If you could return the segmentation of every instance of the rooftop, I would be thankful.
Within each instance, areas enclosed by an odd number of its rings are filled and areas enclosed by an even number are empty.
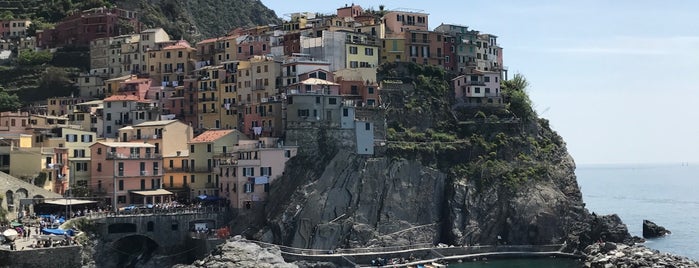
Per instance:
[[[171,123],[177,122],[180,120],[160,120],[158,121],[149,121],[134,125],[133,125],[134,127],[153,126],[162,126],[167,125]]]
[[[219,139],[235,131],[236,130],[208,130],[203,133],[192,139],[190,143],[205,143],[214,141]]]
[[[145,148],[143,147],[149,148],[153,148],[156,146],[151,144],[140,142],[98,142],[94,144],[100,144],[104,145],[108,147],[132,147]]]
[[[139,101],[140,99],[138,96],[134,95],[114,95],[104,99],[103,101],[107,102],[112,101]]]

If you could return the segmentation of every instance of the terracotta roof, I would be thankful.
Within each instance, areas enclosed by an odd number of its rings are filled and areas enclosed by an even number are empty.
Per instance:
[[[180,40],[175,43],[175,44],[164,47],[163,50],[177,49],[181,49],[192,48],[191,46],[187,41],[183,40]]]
[[[202,143],[211,142],[217,140],[222,137],[233,132],[235,130],[207,130],[190,141],[190,143]]]
[[[132,101],[137,101],[141,99],[138,96],[134,95],[113,95],[111,96],[106,98],[102,101],[127,101],[131,100]]]
[[[197,44],[202,44],[214,42],[218,40],[218,38],[208,38],[210,39],[206,39],[201,41],[195,44],[199,45]]]

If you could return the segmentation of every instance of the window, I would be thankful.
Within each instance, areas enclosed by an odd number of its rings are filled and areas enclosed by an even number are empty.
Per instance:
[[[286,158],[290,158],[291,156],[291,150],[285,150],[284,154]]]
[[[207,144],[207,152],[212,152],[212,144]]]
[[[359,66],[359,65],[358,61],[350,61],[350,68],[358,68]]]
[[[350,46],[349,49],[349,53],[352,54],[358,54],[358,48],[355,46]]]
[[[374,55],[374,49],[372,48],[365,48],[365,55]]]
[[[191,183],[195,183],[195,175],[191,175],[190,180]]]
[[[374,87],[368,87],[368,94],[374,94]]]
[[[350,110],[346,108],[343,108],[343,115],[344,117],[348,117],[349,115],[348,111]]]
[[[305,117],[309,116],[309,110],[307,109],[299,109],[298,112],[298,116],[301,117]]]
[[[243,176],[247,177],[251,177],[255,176],[254,173],[254,168],[252,167],[246,167],[242,169],[243,172]]]
[[[102,163],[97,163],[97,171],[100,172],[102,171]]]
[[[484,76],[484,82],[490,82],[490,77],[488,76]]]
[[[267,177],[271,176],[271,167],[260,167],[260,176],[269,176]]]
[[[332,105],[337,104],[337,99],[335,98],[329,98],[328,101],[328,103]]]
[[[118,187],[119,191],[123,191],[124,189],[124,182],[123,180],[119,180],[118,185]]]
[[[190,153],[194,153],[195,152],[194,148],[196,147],[194,145],[190,145]]]
[[[102,148],[97,148],[97,154],[100,155],[102,154]]]
[[[244,191],[245,193],[249,193],[254,192],[254,184],[252,183],[248,183],[244,184]]]
[[[365,122],[365,130],[371,130],[371,124],[367,122],[366,124]]]

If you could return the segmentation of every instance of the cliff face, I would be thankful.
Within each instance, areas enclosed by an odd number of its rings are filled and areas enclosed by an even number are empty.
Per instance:
[[[381,111],[386,119],[388,141],[371,157],[358,155],[328,131],[307,129],[308,137],[290,135],[314,145],[288,164],[285,175],[275,182],[267,208],[267,226],[257,233],[257,239],[302,248],[328,249],[350,247],[391,246],[424,243],[443,243],[455,245],[494,244],[498,242],[513,244],[554,244],[567,242],[571,249],[578,249],[600,238],[622,241],[629,238],[625,226],[613,217],[599,217],[589,214],[584,205],[574,172],[575,165],[560,137],[550,129],[546,120],[534,118],[502,118],[508,115],[507,106],[489,109],[451,107],[447,97],[438,97],[448,92],[439,71],[430,71],[402,70],[402,76],[413,78],[403,82],[407,86],[385,93],[389,102]],[[474,120],[474,114],[483,114]]]

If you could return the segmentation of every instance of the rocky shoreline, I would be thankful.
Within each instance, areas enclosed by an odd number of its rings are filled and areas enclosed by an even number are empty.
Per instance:
[[[648,248],[646,246],[639,244],[630,245],[618,244],[612,242],[594,243],[584,249],[584,253],[587,257],[586,258],[584,267],[595,268],[630,267],[667,267],[680,268],[699,267],[699,262],[689,259],[689,258],[662,252]]]

